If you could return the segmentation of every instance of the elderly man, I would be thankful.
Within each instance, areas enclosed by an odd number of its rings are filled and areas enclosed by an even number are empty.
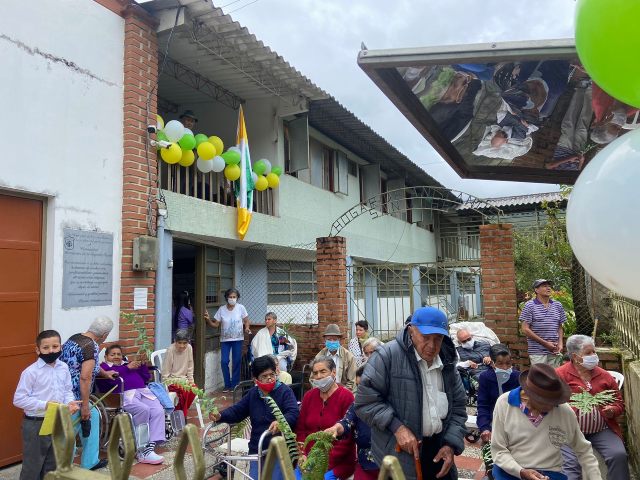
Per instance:
[[[490,352],[490,345],[488,342],[474,339],[471,333],[465,329],[460,329],[457,333],[457,338],[459,345],[456,349],[460,360],[456,366],[465,371],[477,381],[481,373],[486,370],[491,363]]]
[[[537,298],[527,301],[520,315],[524,334],[527,338],[529,358],[531,364],[544,363],[555,366],[561,361],[561,353],[563,349],[563,324],[568,319],[561,303],[551,299],[552,284],[549,280],[539,279],[532,284]]]
[[[353,392],[356,386],[355,381],[357,367],[355,358],[352,353],[340,344],[343,337],[338,325],[334,324],[328,324],[324,333],[325,347],[314,358],[318,358],[327,356],[332,358],[336,365],[336,382],[341,384],[345,387]]]
[[[407,479],[416,479],[416,468],[421,468],[423,480],[458,479],[453,455],[460,455],[464,448],[465,423],[467,416],[465,407],[466,397],[457,369],[455,348],[449,336],[447,319],[444,313],[433,307],[422,307],[415,312],[409,325],[399,332],[396,339],[378,348],[366,363],[362,378],[356,394],[355,407],[357,415],[372,427],[372,453],[375,461],[380,465],[385,455],[397,455]]]
[[[363,342],[362,346],[364,357],[366,362],[370,357],[377,349],[383,345],[382,341],[375,337],[370,337]]]
[[[280,371],[286,372],[290,369],[297,356],[297,343],[295,339],[286,334],[284,330],[278,329],[277,322],[277,315],[273,312],[268,312],[265,316],[265,327],[257,332],[251,343],[251,352],[254,359],[266,355],[276,355]]]
[[[520,387],[503,394],[498,398],[493,414],[491,445],[491,451],[494,461],[493,476],[495,480],[566,480],[567,476],[562,473],[563,465],[561,450],[564,446],[569,446],[576,454],[583,469],[585,480],[601,480],[598,464],[591,447],[580,430],[571,407],[566,402],[570,399],[571,392],[568,385],[562,381],[552,366],[545,364],[536,364],[519,376]]]
[[[192,110],[185,110],[181,115],[179,118],[184,127],[189,129],[192,130],[194,129],[198,120]]]
[[[80,436],[82,444],[81,468],[95,470],[107,466],[107,460],[99,460],[99,453],[100,419],[98,410],[91,405],[89,399],[96,376],[113,379],[118,375],[115,371],[104,371],[99,365],[98,357],[99,353],[99,345],[105,341],[113,327],[113,322],[107,316],[100,316],[93,321],[86,332],[73,335],[63,344],[60,360],[68,365],[71,376],[73,391],[76,400],[82,400],[80,415],[82,421],[76,426],[76,431],[82,430]]]

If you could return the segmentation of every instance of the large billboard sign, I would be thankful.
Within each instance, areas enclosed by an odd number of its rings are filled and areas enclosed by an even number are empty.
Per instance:
[[[591,80],[579,63],[572,40],[549,40],[545,41],[518,42],[394,50],[362,50],[357,58],[360,66],[455,170],[462,177],[469,178],[573,184],[580,172],[597,152],[617,137],[638,125],[638,111],[611,98]]]

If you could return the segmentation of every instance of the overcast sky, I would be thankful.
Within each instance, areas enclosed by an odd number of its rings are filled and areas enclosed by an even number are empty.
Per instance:
[[[479,0],[249,0],[214,0],[214,4],[220,7],[320,87],[332,95],[348,109],[445,186],[483,197],[523,194],[558,190],[556,185],[474,180],[462,180],[439,156],[428,143],[357,65],[356,59],[362,41],[370,49],[398,48],[499,41],[561,38],[573,37],[574,0],[531,0],[527,1]]]

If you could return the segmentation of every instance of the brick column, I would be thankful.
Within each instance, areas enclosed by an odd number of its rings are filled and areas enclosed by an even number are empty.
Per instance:
[[[512,352],[512,356],[516,362],[521,367],[528,362],[526,339],[521,333],[518,319],[512,225],[507,224],[480,225],[480,246],[481,252],[480,259],[482,274],[482,290],[485,324],[494,331],[502,343],[508,345]]]
[[[334,323],[338,325],[344,336],[342,344],[346,347],[349,336],[348,325],[347,302],[346,239],[342,237],[321,237],[316,240],[317,259],[316,271],[318,314],[318,326],[315,335],[308,335],[301,353],[306,361],[311,360],[324,345],[322,334],[328,324]],[[299,341],[299,351],[301,349]]]
[[[154,310],[155,272],[136,272],[132,270],[132,256],[133,238],[150,234],[148,224],[152,225],[155,233],[156,217],[156,204],[157,160],[155,148],[149,147],[145,153],[146,133],[146,125],[156,123],[157,96],[155,87],[158,80],[156,21],[137,5],[129,4],[121,11],[125,21],[124,54],[124,126],[122,231],[122,263],[120,305],[121,311],[129,312],[133,311],[133,294],[135,286],[148,288],[148,308],[144,310],[136,310],[136,314],[143,318],[149,339],[153,344],[154,328]],[[120,329],[120,344],[124,347],[126,352],[136,352],[135,339],[137,334],[121,320]],[[151,100],[147,114],[147,100],[151,92]]]

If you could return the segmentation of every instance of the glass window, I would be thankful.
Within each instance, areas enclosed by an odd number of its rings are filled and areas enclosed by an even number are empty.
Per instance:
[[[295,261],[287,262],[278,260],[276,261],[268,261],[268,273],[267,277],[268,295],[268,303],[273,304],[304,303],[311,303],[317,301],[317,291],[315,277],[315,262],[307,262]]]

